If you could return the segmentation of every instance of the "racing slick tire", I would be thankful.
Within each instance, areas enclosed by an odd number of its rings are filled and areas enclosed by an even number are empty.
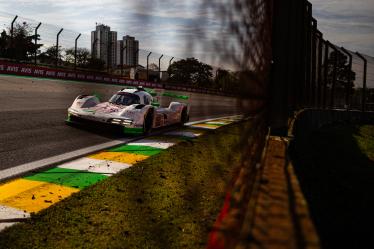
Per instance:
[[[187,123],[189,121],[189,117],[188,112],[186,107],[184,107],[181,114],[181,124]]]
[[[143,132],[144,134],[148,134],[151,131],[153,123],[154,110],[152,109],[150,109],[145,116],[143,126]]]

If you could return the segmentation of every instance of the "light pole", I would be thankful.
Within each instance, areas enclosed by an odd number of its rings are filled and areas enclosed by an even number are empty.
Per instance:
[[[158,73],[159,77],[159,82],[161,79],[161,60],[163,56],[163,53],[159,58],[159,75]]]
[[[149,81],[149,58],[152,53],[151,51],[147,56],[147,81]]]
[[[63,30],[63,29],[62,27],[58,33],[57,32],[56,43],[56,59],[55,63],[56,67],[58,66],[59,52],[59,36]]]
[[[76,71],[77,61],[77,42],[81,35],[80,33],[76,38],[75,40],[75,44],[74,59],[74,68]]]
[[[364,66],[363,79],[363,83],[362,100],[362,111],[365,112],[366,108],[366,91],[367,69],[367,59],[358,52],[356,52],[356,55],[364,61]]]
[[[38,36],[37,32],[42,23],[40,22],[35,29],[35,48],[34,61],[35,66],[37,63],[37,44]]]

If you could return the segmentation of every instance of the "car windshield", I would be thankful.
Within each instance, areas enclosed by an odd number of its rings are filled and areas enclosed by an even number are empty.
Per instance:
[[[124,105],[128,106],[134,104],[140,104],[140,99],[137,95],[129,93],[120,93],[113,95],[109,101],[110,103],[120,105]]]

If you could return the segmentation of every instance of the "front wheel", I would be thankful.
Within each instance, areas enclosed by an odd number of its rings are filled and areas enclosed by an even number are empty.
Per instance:
[[[181,115],[181,123],[183,124],[188,122],[189,121],[189,117],[188,112],[186,107],[184,108],[183,109]]]

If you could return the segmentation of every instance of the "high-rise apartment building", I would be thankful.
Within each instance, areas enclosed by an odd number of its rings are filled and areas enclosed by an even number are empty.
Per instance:
[[[139,41],[134,39],[136,37],[132,37],[127,35],[128,36],[124,36],[122,40],[117,41],[117,54],[116,52],[117,60],[117,65],[136,66],[138,65],[139,57]]]
[[[96,25],[96,30],[91,32],[91,53],[93,58],[97,58],[103,60],[106,66],[111,68],[115,68],[117,63],[117,32],[110,30],[110,27],[102,24]]]

